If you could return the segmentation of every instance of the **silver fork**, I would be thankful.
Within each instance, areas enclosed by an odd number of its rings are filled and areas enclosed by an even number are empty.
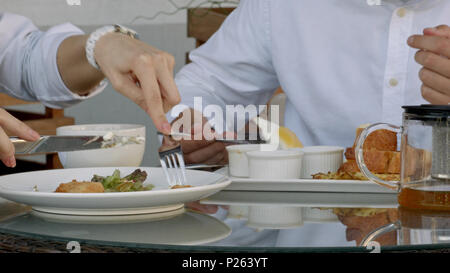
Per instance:
[[[168,139],[170,145],[161,146],[159,152],[159,156],[161,165],[167,181],[170,186],[181,185],[187,185],[186,170],[182,151],[180,143],[174,140],[169,136],[164,136],[165,139]]]

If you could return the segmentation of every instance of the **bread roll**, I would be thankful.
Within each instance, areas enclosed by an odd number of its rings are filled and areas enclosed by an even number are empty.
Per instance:
[[[363,152],[364,160],[367,167],[371,172],[375,173],[398,174],[400,173],[400,152],[386,151],[368,150]],[[355,172],[360,172],[355,159],[349,159],[343,163],[338,171]]]
[[[372,150],[372,149],[382,151],[397,151],[397,136],[396,132],[384,129],[380,129],[374,131],[368,135],[364,143],[363,149]],[[354,149],[356,146],[356,142],[359,136],[364,128],[358,128],[356,131],[356,137],[353,146]]]
[[[386,169],[386,173],[391,174],[400,174],[401,166],[401,153],[399,152],[391,152],[392,154],[389,161],[387,171]]]

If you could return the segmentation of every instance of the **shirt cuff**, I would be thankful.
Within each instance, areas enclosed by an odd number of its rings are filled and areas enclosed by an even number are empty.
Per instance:
[[[44,40],[53,44],[48,46],[51,48],[49,57],[52,61],[51,67],[52,73],[55,77],[49,79],[50,89],[55,90],[50,96],[39,97],[39,100],[45,105],[54,108],[64,108],[73,105],[97,95],[103,91],[108,84],[106,79],[102,80],[99,84],[90,90],[88,94],[83,96],[73,92],[66,86],[60,74],[57,63],[57,54],[60,44],[66,39],[72,36],[85,34],[84,32],[72,24],[67,23],[67,24],[58,25],[48,30],[45,35],[49,36],[49,38]]]

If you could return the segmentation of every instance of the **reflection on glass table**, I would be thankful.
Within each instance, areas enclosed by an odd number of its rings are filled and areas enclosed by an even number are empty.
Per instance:
[[[224,221],[233,228],[237,228],[231,235],[224,239],[208,245],[238,245],[244,242],[253,246],[300,247],[329,247],[368,246],[370,241],[374,241],[379,245],[389,247],[440,244],[450,248],[450,214],[446,212],[420,211],[413,211],[402,208],[326,208],[267,206],[237,206],[231,205],[228,216]]]
[[[398,245],[415,245],[438,244],[450,244],[450,216],[448,212],[443,211],[421,210],[417,210],[400,207],[398,210],[398,221],[395,221],[380,227],[367,234],[362,243],[363,247],[369,244],[373,241],[379,241],[381,237],[390,234],[396,239]]]
[[[351,194],[348,198],[341,194],[317,193],[246,192],[241,194],[235,191],[230,195],[225,191],[219,193],[189,207],[204,211],[201,213],[188,209],[168,217],[141,219],[127,219],[123,222],[106,221],[102,223],[80,218],[55,219],[50,216],[31,211],[29,207],[6,201],[0,200],[0,236],[22,236],[29,238],[44,240],[55,240],[65,243],[75,240],[83,244],[105,245],[129,248],[138,248],[148,251],[171,250],[192,251],[229,251],[233,252],[246,251],[293,252],[330,251],[366,251],[366,248],[359,246],[369,237],[382,246],[396,250],[400,246],[412,246],[414,250],[426,248],[433,244],[442,244],[445,249],[450,248],[450,214],[446,213],[431,215],[424,212],[410,212],[397,208],[395,197],[379,194]],[[373,232],[388,226],[392,227],[388,232],[370,237]]]
[[[178,212],[171,215],[162,214],[160,218],[154,215],[144,218],[139,214],[133,219],[130,215],[126,218],[116,217],[110,217],[97,222],[92,220],[90,216],[86,217],[61,216],[56,214],[44,213],[32,210],[28,207],[10,202],[2,202],[0,206],[4,209],[0,211],[0,232],[43,237],[51,239],[78,240],[107,242],[120,246],[133,246],[139,244],[187,245],[199,245],[219,240],[228,236],[231,232],[230,228],[221,221],[209,215],[188,211]]]
[[[410,222],[415,221],[417,228],[421,232],[427,233],[427,225],[421,227],[417,219],[426,219],[424,223],[436,222],[436,218],[430,218],[430,213],[425,211],[407,211],[403,208],[397,209],[398,205],[395,195],[389,194],[321,193],[257,192],[237,191],[229,192],[223,191],[202,201],[202,204],[227,206],[227,217],[223,219],[234,230],[230,236],[220,241],[208,245],[240,245],[243,241],[253,246],[300,247],[354,247],[362,245],[363,240],[376,230],[389,225],[395,225],[401,220]],[[413,245],[444,244],[448,247],[450,242],[444,234],[450,233],[450,212],[434,213],[439,215],[439,229],[433,229],[433,233],[439,233],[440,240],[405,241],[403,236],[393,228],[387,230],[374,239],[381,246],[387,246],[391,247]]]
[[[395,195],[391,194],[370,193],[364,194],[349,193],[299,192],[260,192],[238,191],[223,191],[200,202],[206,205],[217,204],[228,208],[226,215],[222,220],[231,227],[233,231],[231,235],[224,239],[210,244],[215,246],[224,245],[230,246],[235,245],[263,247],[358,247],[364,237],[374,229],[397,220],[396,215],[397,204]],[[385,240],[383,235],[381,245],[396,245],[392,240]]]

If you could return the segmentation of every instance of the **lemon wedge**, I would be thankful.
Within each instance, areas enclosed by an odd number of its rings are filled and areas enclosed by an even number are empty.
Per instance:
[[[279,133],[280,145],[282,149],[295,148],[301,148],[304,146],[303,145],[294,132],[287,128],[280,125],[279,129]]]
[[[279,125],[270,121],[257,117],[253,121],[257,124],[261,134],[262,138],[268,142],[269,144],[278,146],[279,149],[302,148],[303,145],[294,132],[287,128]]]

